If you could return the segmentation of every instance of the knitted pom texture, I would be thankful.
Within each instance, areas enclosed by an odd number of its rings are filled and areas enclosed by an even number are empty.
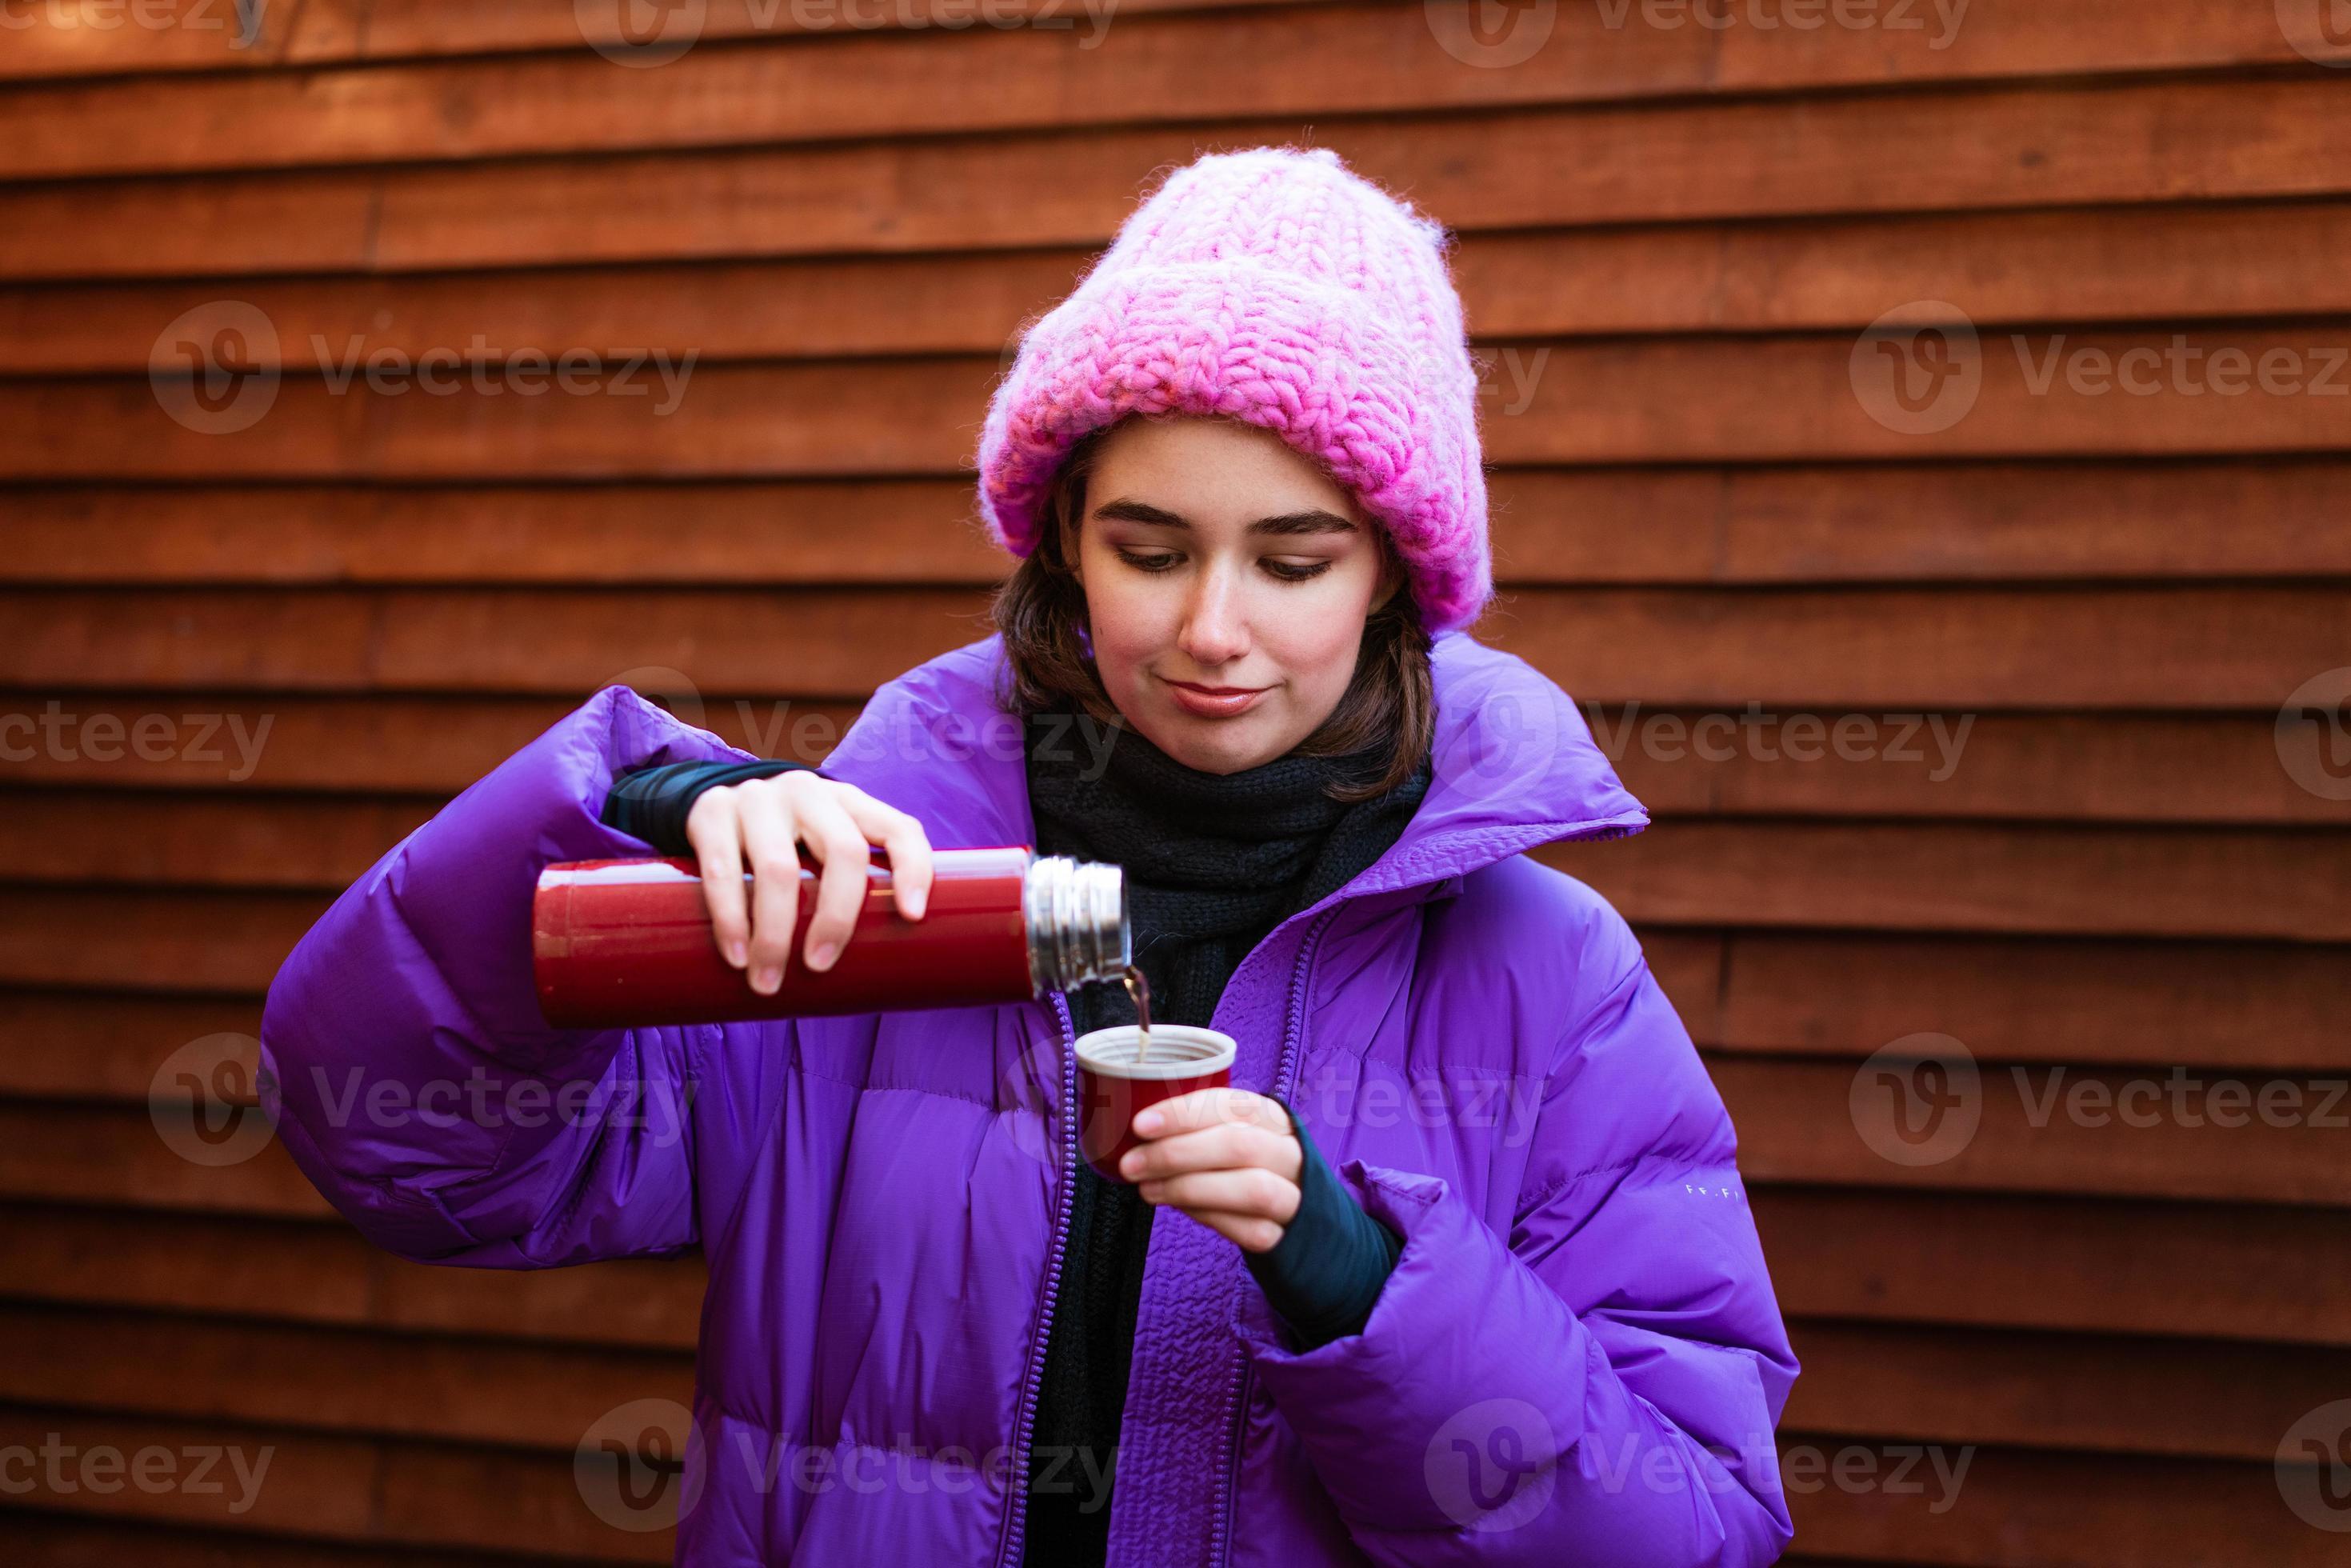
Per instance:
[[[1052,481],[1077,440],[1129,414],[1224,416],[1268,429],[1325,469],[1391,537],[1412,574],[1412,590],[1432,635],[1473,622],[1492,594],[1487,498],[1463,308],[1446,265],[1450,240],[1442,225],[1346,168],[1333,150],[1264,147],[1205,156],[1171,172],[1134,213],[1071,295],[1029,327],[987,408],[977,459],[980,513],[996,542],[1020,557],[1036,548]]]

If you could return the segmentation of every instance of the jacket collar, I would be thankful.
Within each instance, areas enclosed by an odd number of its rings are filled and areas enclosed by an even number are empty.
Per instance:
[[[1437,709],[1430,789],[1401,837],[1376,861],[1301,916],[1348,899],[1396,891],[1417,900],[1438,896],[1468,873],[1547,841],[1624,836],[1646,826],[1648,812],[1622,785],[1575,705],[1557,685],[1520,658],[1455,631],[1434,640],[1431,662]],[[925,662],[878,690],[823,769],[917,817],[937,848],[1035,842],[1035,825],[1028,799],[1021,720],[999,706],[997,695],[1006,667],[1000,635],[994,634]],[[1086,737],[1072,732],[1067,744],[1081,747]]]

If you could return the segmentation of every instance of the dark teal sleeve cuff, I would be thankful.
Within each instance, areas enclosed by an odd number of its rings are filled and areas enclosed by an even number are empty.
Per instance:
[[[662,764],[632,769],[617,776],[601,813],[601,823],[648,842],[664,855],[690,856],[695,852],[685,834],[685,821],[695,801],[707,789],[810,768],[808,764],[784,759],[769,759],[741,763],[694,762]]]
[[[1302,1153],[1300,1207],[1275,1247],[1260,1253],[1243,1249],[1246,1263],[1274,1310],[1308,1350],[1362,1331],[1402,1250],[1402,1238],[1368,1213],[1339,1177],[1306,1131],[1294,1108],[1278,1100],[1289,1115]]]

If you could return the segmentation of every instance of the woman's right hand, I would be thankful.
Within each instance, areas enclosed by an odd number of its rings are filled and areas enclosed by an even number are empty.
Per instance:
[[[821,867],[816,907],[808,925],[804,963],[813,972],[830,968],[850,938],[868,889],[871,845],[886,848],[898,912],[910,920],[922,919],[933,882],[932,849],[919,821],[856,788],[809,769],[706,789],[694,801],[684,829],[696,855],[716,942],[726,963],[748,970],[751,988],[764,995],[778,990],[791,946],[799,908],[801,871],[798,846],[804,842]],[[747,909],[743,876],[747,865],[752,879]]]

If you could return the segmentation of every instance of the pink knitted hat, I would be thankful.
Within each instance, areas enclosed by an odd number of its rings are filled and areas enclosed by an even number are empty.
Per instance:
[[[979,505],[992,538],[1018,556],[1036,548],[1052,481],[1075,442],[1129,413],[1221,415],[1267,428],[1324,468],[1394,539],[1431,634],[1473,622],[1492,592],[1487,499],[1463,308],[1447,270],[1446,230],[1344,166],[1334,150],[1268,147],[1204,156],[1173,172],[1134,214],[1071,295],[1029,327],[989,406],[977,453]]]

